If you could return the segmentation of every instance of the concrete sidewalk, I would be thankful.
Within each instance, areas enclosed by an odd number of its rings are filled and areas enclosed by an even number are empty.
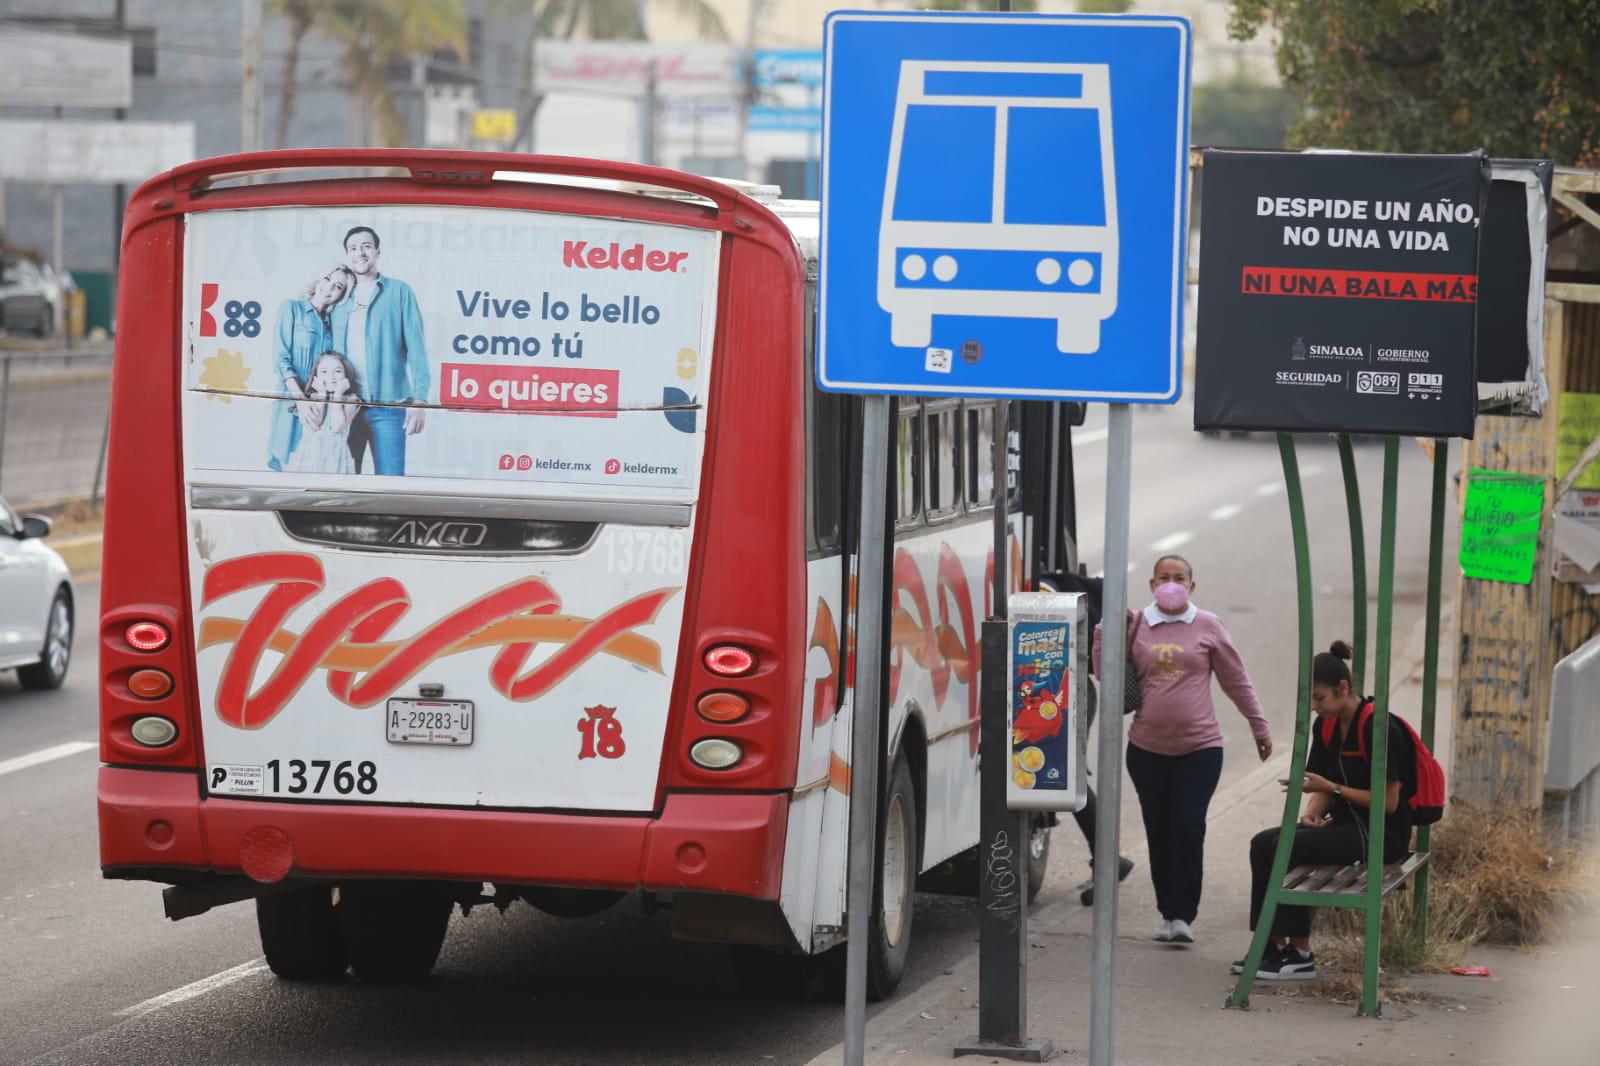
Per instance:
[[[1589,928],[1538,953],[1486,948],[1474,950],[1467,962],[1490,966],[1493,977],[1406,976],[1401,983],[1420,998],[1407,1003],[1385,1002],[1380,1020],[1356,1017],[1354,1007],[1310,995],[1305,987],[1278,988],[1258,981],[1249,1012],[1221,1008],[1234,983],[1227,967],[1248,948],[1248,840],[1259,829],[1278,824],[1283,808],[1277,779],[1288,771],[1288,743],[1277,755],[1217,795],[1210,809],[1205,892],[1193,947],[1156,943],[1149,938],[1158,923],[1141,840],[1126,840],[1124,849],[1140,866],[1122,887],[1118,926],[1116,1061],[1121,1064],[1216,1063],[1309,1064],[1526,1063],[1556,1066],[1600,1063],[1600,1012],[1592,1006],[1600,986],[1600,928]],[[1030,916],[1028,1034],[1052,1039],[1058,1063],[1088,1061],[1092,910],[1079,905],[1073,892]],[[977,1033],[977,952],[951,970],[877,1013],[867,1024],[867,1062],[882,1066],[951,1062],[952,1048]],[[1391,709],[1421,726],[1421,627],[1396,656]],[[1442,667],[1436,738],[1447,768],[1452,702],[1448,661]],[[842,1061],[842,1044],[813,1059],[815,1066]],[[982,1063],[1001,1061],[976,1055],[962,1061]],[[1443,629],[1448,646],[1453,623],[1446,617]]]

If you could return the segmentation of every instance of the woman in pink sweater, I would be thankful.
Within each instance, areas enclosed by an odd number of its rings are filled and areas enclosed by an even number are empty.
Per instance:
[[[1211,694],[1211,675],[1249,722],[1261,761],[1272,754],[1270,729],[1240,655],[1221,619],[1189,602],[1195,586],[1191,564],[1181,556],[1167,555],[1157,561],[1150,583],[1155,601],[1129,617],[1131,655],[1139,675],[1143,702],[1129,729],[1127,767],[1138,795],[1148,843],[1150,872],[1163,922],[1153,937],[1158,941],[1190,944],[1201,895],[1207,808],[1219,781],[1223,761],[1222,736]],[[1096,674],[1100,672],[1102,635],[1097,627],[1093,651]]]

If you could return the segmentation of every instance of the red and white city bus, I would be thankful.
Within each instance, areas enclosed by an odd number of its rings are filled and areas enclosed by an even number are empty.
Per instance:
[[[861,401],[816,391],[811,370],[817,207],[662,169],[542,156],[311,149],[200,160],[147,182],[131,199],[124,234],[109,461],[100,647],[102,722],[98,801],[104,875],[164,882],[173,918],[254,897],[268,964],[283,978],[422,976],[433,966],[453,904],[519,898],[557,914],[589,914],[636,890],[669,907],[675,934],[817,958],[844,940]],[[994,404],[905,398],[898,405],[886,675],[885,783],[870,990],[887,996],[904,968],[917,875],[957,864],[977,843],[977,643],[997,564],[1017,589],[1047,568],[1070,569],[1071,469],[1062,407],[1012,404],[1010,558],[993,559]],[[1049,837],[1041,821],[1032,846],[1035,889]]]

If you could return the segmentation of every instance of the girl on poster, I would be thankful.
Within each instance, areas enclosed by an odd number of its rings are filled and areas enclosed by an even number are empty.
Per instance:
[[[289,458],[285,470],[330,474],[348,474],[356,472],[349,444],[350,426],[362,409],[356,387],[353,367],[343,354],[329,349],[318,358],[306,390],[307,398],[294,404],[302,425],[299,440]]]
[[[269,427],[267,467],[275,471],[284,471],[300,439],[304,421],[296,412],[296,401],[304,400],[315,362],[331,345],[330,313],[346,296],[354,284],[354,276],[347,266],[338,265],[311,283],[302,296],[284,301],[278,313],[274,347],[275,368],[283,395],[290,397],[275,404]]]

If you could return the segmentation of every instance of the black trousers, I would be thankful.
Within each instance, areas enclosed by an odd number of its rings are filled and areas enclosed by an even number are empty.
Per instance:
[[[1206,748],[1181,756],[1164,756],[1128,744],[1127,767],[1139,799],[1149,850],[1149,864],[1159,912],[1165,920],[1195,921],[1202,892],[1204,846],[1207,810],[1220,778],[1224,755],[1221,747]]]
[[[1346,820],[1323,827],[1296,826],[1288,865],[1347,865],[1367,858],[1367,828],[1365,822]],[[1263,907],[1275,851],[1281,831],[1281,827],[1259,832],[1250,843],[1252,882],[1249,928],[1255,930]],[[1297,905],[1281,905],[1276,910],[1271,932],[1279,937],[1306,937],[1310,935],[1315,908]],[[1384,863],[1395,862],[1405,855],[1409,847],[1408,839],[1394,839],[1386,833]]]

